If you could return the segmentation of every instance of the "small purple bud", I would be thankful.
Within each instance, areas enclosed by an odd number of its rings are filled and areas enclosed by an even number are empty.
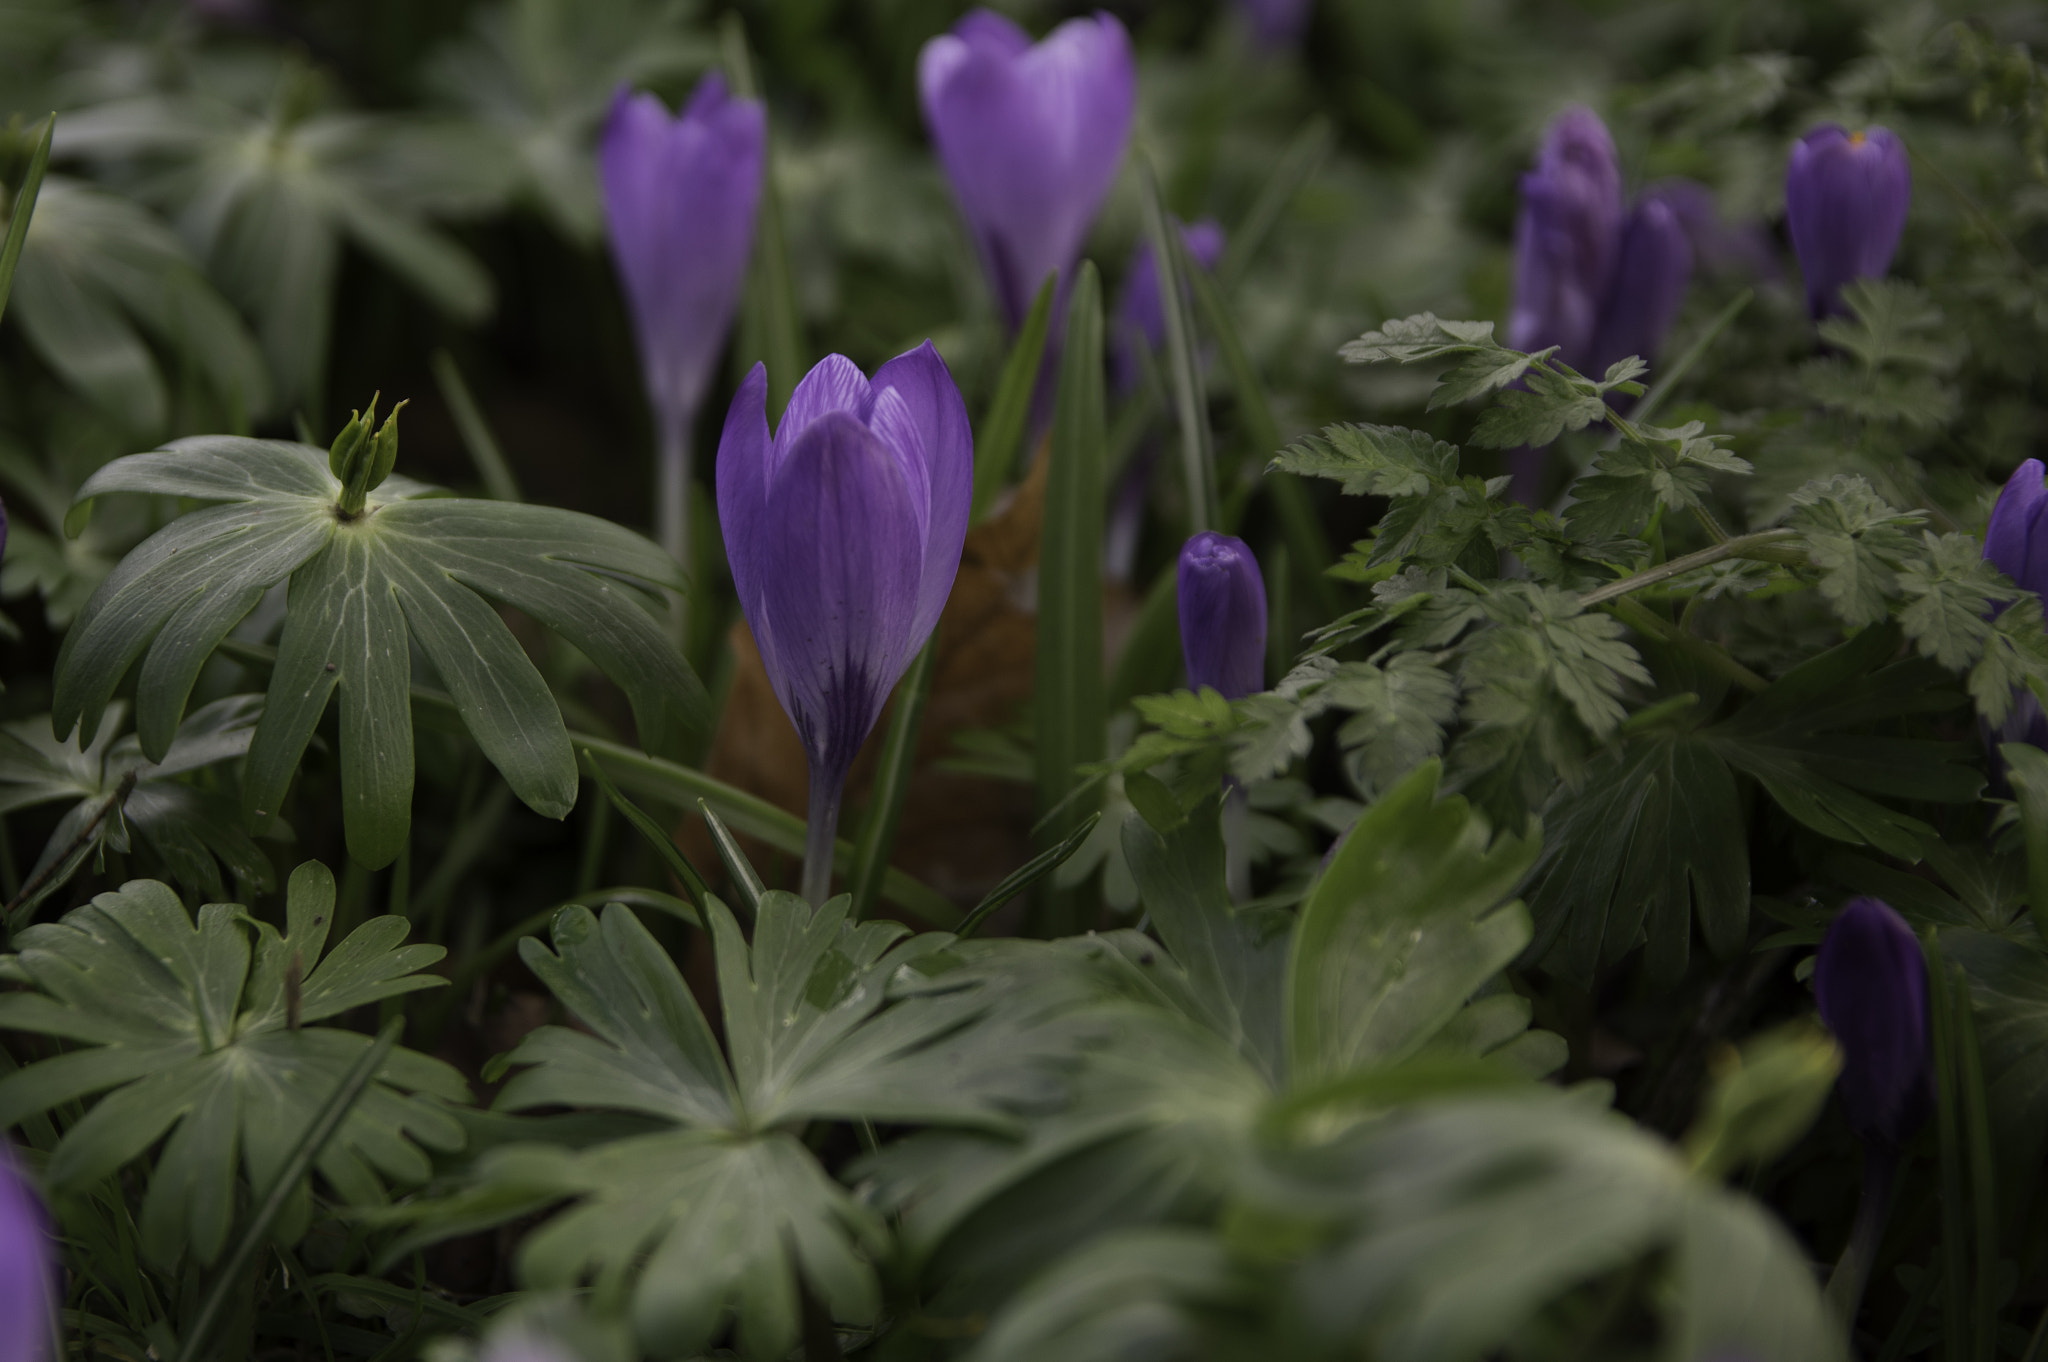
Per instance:
[[[1254,40],[1269,52],[1291,48],[1300,41],[1310,16],[1313,0],[1237,0],[1237,9],[1249,26]]]
[[[2005,484],[1996,501],[1985,536],[1983,557],[2023,589],[2048,596],[2048,527],[2043,524],[2044,513],[2048,513],[2048,469],[2040,460],[2030,458],[2021,463]]]
[[[1890,130],[1874,126],[1855,135],[1832,123],[1807,132],[1791,149],[1786,181],[1786,221],[1806,284],[1810,312],[1817,318],[1844,312],[1839,290],[1854,279],[1881,277],[1887,271],[1903,232],[1912,193],[1906,148]]]
[[[1852,1129],[1863,1139],[1889,1151],[1904,1147],[1928,1116],[1934,1100],[1927,971],[1919,942],[1906,922],[1884,902],[1867,897],[1851,900],[1833,920],[1819,949],[1813,977],[1820,1016],[1841,1048],[1843,1064],[1837,1087]]]
[[[958,570],[972,497],[973,447],[965,404],[943,360],[928,342],[880,367],[871,382],[844,356],[829,355],[799,383],[771,440],[765,412],[766,368],[757,364],[741,386],[727,415],[714,470],[719,517],[738,596],[774,690],[802,740],[811,764],[814,795],[824,784],[836,791],[893,688],[937,624]]]
[[[1089,230],[1116,177],[1135,114],[1136,76],[1129,38],[1120,22],[1106,13],[1067,21],[1036,45],[1010,19],[976,9],[950,31],[924,44],[917,73],[924,120],[990,278],[1000,311],[1014,331],[1047,275],[1058,269],[1063,294]]]
[[[1693,251],[1682,219],[1665,201],[1646,195],[1630,213],[1622,232],[1617,264],[1587,356],[1592,378],[1601,376],[1610,364],[1633,355],[1653,362],[1683,304],[1693,269]]]
[[[1516,231],[1514,294],[1506,331],[1507,345],[1524,351],[1558,345],[1562,361],[1582,370],[1591,366],[1587,357],[1617,263],[1625,209],[1619,167],[1612,139],[1598,116],[1581,106],[1563,112],[1547,133],[1534,169],[1521,180],[1521,205]]]
[[[1209,530],[1189,538],[1181,553],[1178,570],[1178,609],[1186,668],[1191,688],[1210,687],[1232,701],[1262,689],[1267,629],[1267,610],[1264,584],[1256,558],[1243,540]]]
[[[609,236],[637,334],[647,390],[666,441],[685,433],[695,417],[736,312],[749,261],[765,171],[766,115],[760,101],[731,98],[721,75],[705,76],[681,112],[671,117],[656,96],[619,89],[599,147],[599,166]]]
[[[1141,241],[1134,253],[1118,302],[1112,368],[1113,384],[1120,394],[1135,389],[1142,369],[1140,346],[1155,352],[1165,344],[1165,321],[1158,273],[1149,241]],[[1222,227],[1211,218],[1180,226],[1187,254],[1198,268],[1212,271],[1220,260],[1226,243]]]
[[[49,1347],[54,1331],[56,1300],[56,1258],[49,1223],[41,1203],[21,1173],[4,1141],[0,1141],[0,1357],[12,1362],[41,1362],[50,1356]]]

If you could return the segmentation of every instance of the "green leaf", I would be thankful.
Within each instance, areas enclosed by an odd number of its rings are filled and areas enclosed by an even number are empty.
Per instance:
[[[1746,1041],[1740,1051],[1726,1051],[1713,1062],[1713,1084],[1684,1142],[1693,1168],[1707,1177],[1724,1177],[1746,1166],[1765,1166],[1798,1142],[1813,1124],[1834,1086],[1843,1060],[1833,1041],[1810,1020],[1801,1019]]]
[[[1524,948],[1531,934],[1530,918],[1522,905],[1506,901],[1538,852],[1535,840],[1490,836],[1485,820],[1458,797],[1437,800],[1440,768],[1431,761],[1375,802],[1353,827],[1303,906],[1289,961],[1285,995],[1290,1070],[1296,1083],[1397,1061],[1415,1052],[1456,1015],[1470,997]]]
[[[89,601],[59,654],[52,720],[61,733],[77,725],[90,743],[112,690],[138,657],[137,720],[144,753],[162,755],[205,660],[270,587],[289,577],[293,585],[264,718],[252,743],[244,787],[244,806],[263,824],[275,817],[296,766],[331,696],[339,692],[344,813],[351,855],[368,867],[387,864],[404,844],[411,803],[410,643],[415,641],[444,682],[466,727],[521,800],[547,817],[563,817],[576,799],[575,761],[554,697],[490,601],[517,608],[558,632],[627,689],[644,743],[658,750],[677,743],[708,708],[701,688],[656,619],[653,587],[681,588],[673,561],[639,536],[595,517],[541,507],[434,497],[406,478],[388,478],[354,519],[338,510],[342,490],[322,450],[278,442],[206,437],[114,461],[79,490],[79,505],[115,491],[167,494],[220,503],[174,521],[129,554]]]
[[[1969,670],[1980,658],[1992,627],[1987,617],[1994,605],[2010,599],[2011,593],[1998,569],[1985,560],[1980,543],[1972,536],[1953,532],[1939,536],[1923,532],[1921,546],[1925,552],[1906,562],[1897,573],[1898,586],[1906,602],[1899,612],[1898,622],[1923,653],[1954,673]]]
[[[53,923],[31,927],[18,936],[19,954],[0,960],[30,990],[0,995],[0,1027],[65,1038],[79,1047],[0,1078],[0,1128],[92,1093],[106,1093],[67,1129],[50,1162],[49,1177],[57,1188],[82,1189],[113,1174],[166,1136],[140,1209],[142,1246],[151,1263],[168,1269],[188,1246],[201,1264],[217,1258],[232,1224],[238,1166],[252,1187],[268,1188],[324,1102],[372,1041],[359,1033],[301,1024],[447,981],[418,973],[444,954],[439,946],[398,947],[407,930],[403,919],[374,918],[321,958],[334,904],[334,879],[315,861],[293,873],[288,896],[289,934],[253,920],[238,904],[208,904],[194,921],[170,888],[138,879]],[[423,1183],[431,1170],[420,1145],[449,1151],[462,1145],[462,1129],[438,1104],[406,1092],[465,1102],[468,1085],[452,1067],[403,1049],[393,1051],[314,1165],[341,1199],[360,1206],[380,1203],[386,1182]],[[303,1233],[307,1210],[302,1195],[284,1240]]]
[[[1427,652],[1402,652],[1383,663],[1343,663],[1320,693],[1326,705],[1350,713],[1336,734],[1353,785],[1367,798],[1390,786],[1426,760],[1442,755],[1446,729],[1457,716],[1458,682]]]
[[[1529,370],[1524,388],[1502,391],[1494,403],[1481,413],[1470,442],[1484,448],[1542,447],[1554,442],[1564,431],[1580,429],[1607,416],[1607,405],[1596,384],[1543,367]]]
[[[1902,279],[1878,277],[1853,280],[1843,288],[1841,295],[1851,314],[1823,320],[1818,327],[1822,340],[1847,352],[1869,371],[1893,366],[1939,374],[1953,373],[1963,358],[1963,348],[1943,334],[1946,319],[1924,289]]]
[[[1168,373],[1180,440],[1183,484],[1187,498],[1190,532],[1199,532],[1217,527],[1219,510],[1213,436],[1208,423],[1208,404],[1186,278],[1192,272],[1178,225],[1169,217],[1152,164],[1139,154],[1143,220],[1157,278]]]
[[[56,119],[53,112],[46,121],[19,186],[14,193],[6,236],[0,244],[0,316],[4,313],[20,258],[30,229],[50,154]]]
[[[1469,401],[1503,389],[1522,379],[1533,361],[1549,358],[1556,351],[1553,347],[1533,355],[1507,350],[1486,350],[1472,355],[1456,368],[1443,375],[1428,401],[1427,409],[1432,410]]]
[[[922,718],[936,670],[937,641],[929,639],[895,693],[894,710],[869,788],[868,808],[856,842],[855,872],[849,885],[855,918],[871,916],[880,896],[881,883],[894,845],[922,729]]]
[[[1328,426],[1318,435],[1308,436],[1278,453],[1271,465],[1274,470],[1339,481],[1345,494],[1396,498],[1422,496],[1452,483],[1458,476],[1458,447],[1436,440],[1425,432],[1399,427],[1347,424]]]
[[[1099,279],[1091,265],[1083,263],[1070,300],[1050,448],[1040,565],[1035,698],[1037,780],[1041,813],[1053,815],[1044,827],[1050,838],[1059,839],[1094,808],[1093,794],[1081,784],[1080,768],[1103,758],[1105,742],[1102,582],[1104,464],[1103,330]],[[1047,934],[1058,935],[1074,926],[1072,893],[1057,893],[1043,905]]]
[[[1809,484],[1791,496],[1790,526],[1800,531],[1811,562],[1823,573],[1819,588],[1839,618],[1851,626],[1867,625],[1886,618],[1889,600],[1899,593],[1897,569],[1913,551],[1913,541],[1904,531],[1924,518],[1919,513],[1894,511],[1861,477],[1840,474]]]
[[[1043,282],[1005,361],[995,393],[975,439],[975,466],[972,519],[980,520],[1015,473],[1050,328],[1057,278],[1056,272]]]
[[[1950,928],[1939,934],[1943,957],[1961,964],[1968,977],[1995,1144],[2003,1177],[2020,1179],[2037,1166],[2048,1140],[2048,957],[2037,943],[2011,940],[1970,929]]]
[[[1027,1362],[1056,1357],[1069,1362],[1121,1362],[1134,1357],[1252,1356],[1271,1341],[1251,1307],[1261,1292],[1219,1237],[1193,1228],[1158,1228],[1116,1233],[1087,1244],[1007,1300],[973,1354],[982,1362]],[[1239,1307],[1239,1318],[1230,1319],[1232,1306]]]
[[[1338,354],[1349,363],[1410,363],[1449,356],[1502,351],[1493,338],[1492,322],[1443,321],[1427,311],[1404,319],[1385,321],[1380,329],[1366,333],[1341,347]]]

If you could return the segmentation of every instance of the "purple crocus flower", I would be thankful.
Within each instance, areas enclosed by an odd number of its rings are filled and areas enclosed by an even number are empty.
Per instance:
[[[663,546],[680,559],[686,552],[689,433],[736,311],[748,264],[765,170],[766,120],[760,101],[731,98],[721,75],[705,76],[679,115],[671,117],[655,96],[619,90],[602,137],[599,165],[609,235],[639,343],[647,394],[655,414],[660,451],[657,510]]]
[[[1816,319],[1844,312],[1840,289],[1855,279],[1880,277],[1887,271],[1903,232],[1911,194],[1910,173],[1905,147],[1893,133],[1879,126],[1852,134],[1836,124],[1825,124],[1804,135],[1792,148],[1786,178],[1786,221],[1806,284],[1810,312]]]
[[[1210,687],[1232,701],[1262,689],[1267,627],[1266,594],[1256,557],[1242,539],[1206,530],[1190,538],[1181,551],[1178,569],[1178,607],[1184,657],[1191,687]]]
[[[1930,1114],[1934,1097],[1927,974],[1920,944],[1905,921],[1884,902],[1868,897],[1851,900],[1830,924],[1815,961],[1814,984],[1820,1015],[1842,1050],[1843,1065],[1837,1087],[1852,1128],[1864,1141],[1893,1151],[1903,1148]]]
[[[846,774],[895,684],[931,634],[955,580],[968,523],[973,471],[972,436],[964,403],[945,363],[929,342],[882,365],[871,382],[844,356],[827,356],[799,383],[771,440],[765,412],[766,371],[757,363],[733,400],[721,438],[716,471],[718,510],[737,593],[774,690],[805,746],[810,768],[810,840],[804,872],[805,896],[819,903],[829,883],[832,838]]]
[[[1010,19],[978,9],[924,46],[919,59],[919,90],[926,125],[984,263],[1005,321],[1014,331],[1049,272],[1059,270],[1063,295],[1089,229],[1115,179],[1135,114],[1135,69],[1128,35],[1118,20],[1105,14],[1067,21],[1036,45]]]
[[[1256,42],[1269,51],[1291,48],[1299,42],[1309,19],[1313,0],[1237,0],[1236,8],[1246,21]]]
[[[1684,222],[1673,207],[1655,195],[1646,195],[1630,212],[1620,235],[1617,262],[1586,356],[1591,376],[1604,374],[1608,366],[1631,355],[1653,359],[1681,309],[1692,274],[1694,254]]]
[[[41,1203],[17,1167],[4,1141],[0,1141],[0,1357],[12,1362],[39,1362],[47,1357],[54,1330],[56,1292],[55,1261],[49,1223]]]
[[[1521,208],[1516,227],[1514,295],[1506,331],[1508,346],[1525,351],[1557,345],[1563,362],[1583,369],[1616,267],[1625,210],[1619,166],[1613,141],[1600,118],[1589,109],[1573,106],[1551,125],[1540,150],[1535,168],[1521,179]]]
[[[1996,501],[1985,536],[1983,557],[2023,589],[2048,599],[2048,526],[2042,522],[2048,511],[2048,470],[2039,459],[2026,459],[2011,475]],[[2002,780],[2003,765],[1996,748],[2003,742],[2024,742],[2048,751],[2048,717],[2029,688],[2017,687],[2005,720],[1993,730],[1986,724],[1985,741]]]
[[[1118,301],[1111,378],[1119,393],[1127,393],[1136,387],[1143,366],[1139,347],[1155,352],[1165,344],[1165,322],[1159,277],[1149,241],[1141,241],[1135,252]],[[1226,240],[1222,227],[1212,219],[1203,219],[1179,228],[1188,256],[1200,269],[1213,270],[1222,256]]]

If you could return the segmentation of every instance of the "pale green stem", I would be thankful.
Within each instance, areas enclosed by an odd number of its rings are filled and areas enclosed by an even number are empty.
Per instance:
[[[809,803],[806,830],[806,847],[802,871],[801,890],[803,897],[814,906],[822,905],[829,896],[836,834],[844,783],[843,774],[836,778],[826,778],[814,765],[810,772]]]
[[[1797,531],[1778,529],[1723,540],[1697,552],[1671,560],[1638,574],[1609,583],[1585,594],[1581,599],[1587,607],[1594,607],[1641,589],[1731,557],[1751,557],[1768,561],[1785,562],[1784,550],[1774,550],[1774,546],[1797,537]]]
[[[1851,1236],[1828,1282],[1825,1296],[1846,1331],[1851,1333],[1890,1212],[1900,1156],[1892,1150],[1866,1150],[1858,1209]]]
[[[691,566],[689,554],[689,498],[692,461],[689,422],[663,420],[661,424],[657,469],[657,526],[660,545],[686,570]],[[684,622],[683,606],[679,599],[672,607],[672,617],[680,638]]]

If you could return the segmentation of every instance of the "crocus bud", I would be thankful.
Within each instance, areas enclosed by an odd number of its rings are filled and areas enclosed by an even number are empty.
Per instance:
[[[881,366],[871,382],[844,356],[829,355],[799,383],[771,440],[765,412],[766,370],[757,364],[733,400],[721,438],[715,474],[719,516],[737,593],[772,686],[804,745],[810,768],[813,839],[835,820],[845,775],[891,691],[935,627],[957,573],[968,521],[973,469],[972,437],[964,402],[943,360],[929,342]],[[816,902],[822,888],[807,853],[806,892]],[[830,838],[823,843],[823,875],[829,868]]]
[[[1920,945],[1907,923],[1885,903],[1868,897],[1850,901],[1831,923],[1818,952],[1813,979],[1820,1015],[1842,1051],[1842,1070],[1836,1086],[1852,1128],[1864,1141],[1885,1150],[1901,1149],[1929,1115],[1934,1100],[1927,973]]]
[[[1621,235],[1617,262],[1587,355],[1590,375],[1598,377],[1613,363],[1632,355],[1653,361],[1682,306],[1692,273],[1694,257],[1684,222],[1672,207],[1657,197],[1647,195],[1630,211]]]
[[[1063,285],[1071,277],[1087,233],[1112,185],[1131,130],[1135,107],[1135,69],[1128,35],[1118,20],[1106,14],[1069,20],[1036,45],[1010,19],[979,9],[924,46],[919,59],[919,90],[925,122],[992,283],[999,309],[1011,329],[1018,327],[1045,277],[1056,269]]]
[[[1792,147],[1786,179],[1786,221],[1805,281],[1810,312],[1817,318],[1843,312],[1840,289],[1851,280],[1881,277],[1887,271],[1903,232],[1911,195],[1910,174],[1905,147],[1893,133],[1879,126],[1854,134],[1829,123],[1806,134]]]
[[[0,1357],[12,1362],[40,1362],[49,1357],[56,1310],[55,1248],[43,1207],[21,1174],[4,1142],[0,1142]]]
[[[1312,6],[1312,0],[1237,0],[1236,8],[1246,21],[1256,42],[1269,51],[1293,47],[1300,39],[1306,27]]]
[[[696,414],[733,319],[748,266],[765,169],[766,118],[760,101],[732,98],[721,75],[704,77],[681,112],[672,118],[656,96],[618,91],[599,147],[599,167],[609,237],[637,335],[648,397],[665,432],[686,431]]]
[[[1140,347],[1156,352],[1165,342],[1165,322],[1159,276],[1149,241],[1142,241],[1136,249],[1118,301],[1112,368],[1113,384],[1121,394],[1135,389],[1142,367]],[[1180,228],[1187,255],[1200,269],[1213,270],[1223,254],[1225,239],[1222,227],[1210,218]]]
[[[2048,526],[2043,523],[2048,506],[2048,471],[2039,459],[2024,460],[2007,481],[1994,506],[1984,540],[1983,557],[2023,589],[2048,599]],[[1999,743],[2020,741],[2048,750],[2048,717],[2029,688],[2016,687],[2005,720],[1994,729],[1985,724],[1985,739],[1998,777],[2003,778],[2002,762],[1996,754]]]
[[[1190,538],[1182,549],[1178,570],[1178,607],[1185,663],[1191,688],[1210,687],[1232,701],[1262,689],[1267,626],[1265,587],[1255,555],[1241,539],[1207,530]]]
[[[1516,228],[1514,294],[1507,326],[1507,345],[1523,351],[1558,346],[1561,360],[1577,369],[1590,367],[1588,356],[1615,271],[1625,210],[1618,163],[1613,141],[1597,114],[1576,106],[1558,117],[1547,133],[1534,169],[1521,179],[1521,205]]]

